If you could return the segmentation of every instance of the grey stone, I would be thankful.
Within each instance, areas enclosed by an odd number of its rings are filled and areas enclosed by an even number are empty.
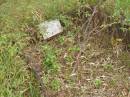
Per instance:
[[[62,32],[63,32],[63,28],[59,20],[53,20],[49,21],[45,21],[39,25],[40,32],[43,36],[43,37],[45,40],[54,36]]]

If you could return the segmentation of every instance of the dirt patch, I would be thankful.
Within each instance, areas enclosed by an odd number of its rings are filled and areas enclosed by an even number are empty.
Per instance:
[[[117,23],[111,23],[111,21],[106,14],[103,13],[95,7],[95,8],[91,9],[93,10],[91,16],[87,18],[83,18],[84,20],[86,19],[86,22],[84,26],[82,26],[84,30],[82,30],[83,32],[77,34],[76,39],[77,40],[73,43],[73,42],[69,43],[69,47],[71,43],[71,45],[78,44],[76,45],[80,46],[80,51],[71,53],[67,52],[68,46],[64,47],[60,46],[60,48],[64,48],[61,55],[62,55],[61,61],[62,65],[62,69],[61,74],[62,78],[60,78],[62,82],[62,87],[61,91],[58,92],[57,96],[51,96],[54,97],[128,97],[129,95],[129,85],[130,87],[129,78],[129,70],[127,66],[128,65],[122,64],[122,60],[118,57],[124,52],[124,43],[121,41],[117,41],[115,40],[119,38],[123,39],[121,34],[119,34],[123,32],[117,32],[118,26],[121,24]],[[71,64],[66,62],[64,57],[62,57],[66,55],[70,55],[72,56],[74,60]],[[80,23],[82,22],[80,21],[76,21]],[[55,44],[54,40],[52,44]],[[102,26],[102,25],[106,25],[107,26]],[[57,45],[54,46],[57,47]]]
[[[106,14],[101,12],[97,7],[90,8],[86,7],[88,8],[80,8],[84,10],[82,10],[79,16],[72,14],[70,15],[74,18],[72,20],[74,24],[71,30],[70,31],[74,30],[75,33],[72,35],[67,34],[69,33],[64,33],[60,36],[56,36],[56,38],[51,39],[46,42],[48,44],[52,47],[57,51],[56,56],[61,65],[60,71],[54,76],[55,75],[50,75],[48,74],[49,83],[46,84],[46,86],[50,86],[50,84],[52,80],[50,79],[59,79],[61,86],[60,84],[60,89],[55,91],[49,87],[46,90],[48,94],[47,97],[129,97],[129,88],[130,84],[129,73],[129,69],[127,65],[123,64],[122,60],[120,56],[122,53],[126,52],[124,49],[124,44],[125,40],[121,37],[119,36],[123,36],[119,34],[122,32],[117,33],[118,27],[120,23],[111,22],[111,18]],[[41,72],[43,72],[43,69],[41,67],[41,60],[43,60],[43,58],[39,52],[38,54],[37,48],[33,47],[29,47],[25,52],[26,59],[28,59],[28,63],[33,70],[35,73],[36,71],[37,80],[40,80],[39,84],[43,83],[41,81]],[[88,11],[90,15],[91,16],[85,17],[82,11]],[[78,33],[77,33],[75,28],[77,27],[81,28],[80,29]],[[61,42],[61,36],[65,39]],[[65,32],[69,32],[70,27],[69,29]],[[58,40],[60,37],[60,41]],[[42,45],[41,41],[40,42]]]

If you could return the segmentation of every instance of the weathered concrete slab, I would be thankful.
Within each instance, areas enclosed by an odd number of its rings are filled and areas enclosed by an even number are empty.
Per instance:
[[[45,40],[54,36],[62,32],[63,32],[63,26],[62,28],[61,24],[59,20],[52,20],[50,21],[46,21],[40,24],[39,26],[40,32],[43,36],[43,37]]]

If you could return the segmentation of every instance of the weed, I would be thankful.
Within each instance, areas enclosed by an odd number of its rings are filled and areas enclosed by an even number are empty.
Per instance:
[[[44,75],[44,77],[42,78],[45,85],[47,85],[49,81],[49,79],[48,75]]]
[[[70,63],[74,61],[73,57],[70,55],[69,55],[65,57],[65,61]]]
[[[100,79],[96,79],[94,82],[95,87],[98,88],[101,86],[102,82]]]
[[[56,53],[55,52],[56,50],[49,45],[44,45],[43,48],[44,54],[44,58],[43,63],[46,69],[47,70],[51,71],[56,72],[59,70],[60,66],[57,60]]]
[[[67,36],[72,38],[73,40],[73,36],[74,37],[76,33],[72,30],[73,31],[68,31]],[[80,30],[76,29],[78,33],[78,31]]]
[[[112,79],[111,79],[109,83],[110,83],[111,86],[115,86],[116,84],[116,80]]]
[[[33,83],[29,82],[29,92],[30,92],[29,96],[32,97],[39,97],[40,95],[39,91],[41,91],[37,88],[34,88],[37,86],[33,84],[35,83]]]
[[[113,69],[113,65],[111,64],[105,64],[104,67],[105,70],[112,70]]]
[[[51,81],[51,86],[52,90],[58,91],[60,89],[61,85],[59,80],[55,79]]]
[[[59,15],[59,17],[57,18],[59,18],[61,22],[65,29],[66,27],[66,29],[69,28],[72,24],[71,17],[70,17],[63,15]]]
[[[76,46],[72,47],[70,47],[68,51],[71,52],[76,52],[80,51],[80,47]]]
[[[65,37],[64,36],[60,36],[58,39],[59,43],[62,45],[63,45],[65,41]]]

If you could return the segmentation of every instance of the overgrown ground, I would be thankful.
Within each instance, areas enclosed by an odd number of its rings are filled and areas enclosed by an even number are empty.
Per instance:
[[[129,12],[130,4],[130,0],[126,0],[126,2],[122,2],[121,0],[107,0],[103,3],[95,0],[51,0],[5,0],[1,0],[0,5],[0,61],[0,97],[39,97],[43,94],[40,92],[46,92],[47,97],[130,97],[129,89],[130,90],[130,65],[129,44],[130,40],[129,29],[130,31],[129,22],[130,15]],[[61,34],[52,38],[52,39],[45,41],[43,39],[39,33],[38,24],[46,20],[50,20],[53,19],[59,19],[64,27],[64,32]],[[40,85],[43,83],[44,84],[41,88]]]

